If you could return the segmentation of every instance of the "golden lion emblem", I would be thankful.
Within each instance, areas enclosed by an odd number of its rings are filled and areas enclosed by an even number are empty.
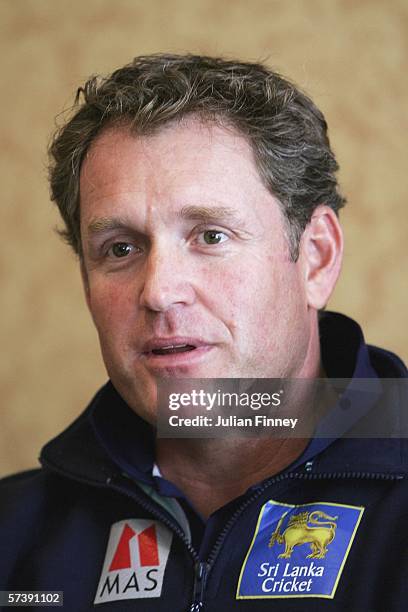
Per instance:
[[[332,517],[321,511],[314,511],[309,513],[305,512],[291,516],[288,522],[286,529],[281,534],[280,530],[284,519],[287,513],[283,514],[275,530],[272,535],[269,543],[269,547],[273,547],[275,543],[281,544],[285,543],[285,549],[283,553],[279,555],[279,558],[290,558],[294,547],[301,544],[310,543],[311,551],[307,558],[323,559],[328,552],[327,547],[334,540],[337,526],[336,522],[339,517]]]

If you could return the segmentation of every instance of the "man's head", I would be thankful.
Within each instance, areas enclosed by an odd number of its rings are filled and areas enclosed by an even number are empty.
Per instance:
[[[328,144],[324,119],[311,102],[286,81],[256,65],[234,64],[208,58],[141,58],[100,85],[92,80],[85,88],[86,103],[62,131],[52,147],[56,163],[52,175],[53,195],[66,217],[68,238],[80,255],[87,301],[98,331],[107,371],[119,392],[132,407],[148,420],[153,420],[157,379],[164,377],[315,377],[320,369],[316,311],[325,305],[337,278],[341,260],[342,241],[335,211],[342,203],[333,174],[337,166]],[[65,197],[56,187],[65,181]]]

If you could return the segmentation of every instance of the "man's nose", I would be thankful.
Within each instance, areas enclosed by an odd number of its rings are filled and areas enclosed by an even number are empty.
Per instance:
[[[188,257],[186,253],[182,253],[176,248],[171,248],[170,245],[163,245],[153,247],[147,257],[145,262],[143,282],[140,298],[140,305],[152,311],[160,312],[164,312],[178,304],[188,305],[194,302],[194,289],[190,282],[191,268],[189,269]]]

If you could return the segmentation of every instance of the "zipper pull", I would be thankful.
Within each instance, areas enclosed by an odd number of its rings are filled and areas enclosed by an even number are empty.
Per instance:
[[[306,462],[304,467],[306,472],[309,473],[312,471],[313,467],[313,460],[311,460]]]
[[[203,607],[204,594],[207,578],[209,565],[205,562],[200,561],[196,563],[195,570],[195,578],[194,589],[193,602],[189,612],[200,612]]]

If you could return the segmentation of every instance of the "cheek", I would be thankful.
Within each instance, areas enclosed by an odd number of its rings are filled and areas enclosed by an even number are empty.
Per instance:
[[[131,303],[129,287],[123,285],[113,284],[105,280],[101,281],[96,281],[90,284],[88,303],[95,324],[100,336],[109,334],[111,340],[115,340],[115,334],[120,330],[122,326],[125,328],[129,326],[129,318],[135,310],[135,303]]]
[[[249,335],[253,338],[264,339],[276,337],[292,327],[296,327],[299,322],[306,314],[306,304],[303,285],[296,266],[292,263],[285,262],[267,261],[258,262],[254,261],[253,265],[249,265],[237,271],[232,275],[224,277],[223,288],[219,299],[221,303],[225,297],[225,313],[228,317],[228,325],[231,330],[239,330],[241,335]]]
[[[250,332],[255,324],[259,325],[259,302],[264,303],[263,295],[260,295],[265,286],[263,280],[259,275],[259,271],[250,262],[245,265],[235,261],[233,265],[220,267],[215,274],[210,272],[206,277],[199,299],[205,306],[207,310],[224,324],[232,335],[238,334],[243,335]]]

